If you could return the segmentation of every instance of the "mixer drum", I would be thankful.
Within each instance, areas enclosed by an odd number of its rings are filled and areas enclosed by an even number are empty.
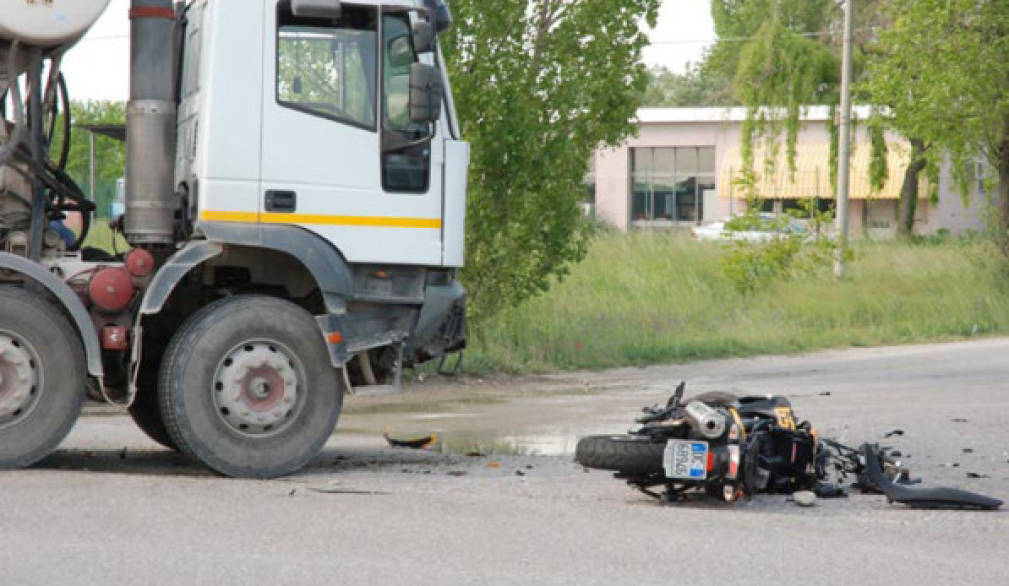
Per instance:
[[[108,5],[109,0],[3,0],[3,5],[0,11],[0,47],[12,41],[16,40],[28,45],[51,47],[74,41],[83,35],[96,21]]]

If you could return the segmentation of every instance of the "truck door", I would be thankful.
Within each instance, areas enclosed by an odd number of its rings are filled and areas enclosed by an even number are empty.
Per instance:
[[[352,263],[440,265],[442,261],[442,172],[444,148],[436,136],[436,125],[416,125],[409,121],[409,70],[418,57],[413,51],[409,12],[382,12],[379,7],[344,4],[340,19],[295,18],[287,1],[276,4],[267,1],[267,56],[264,66],[264,84],[260,219],[262,223],[298,225],[327,239]]]

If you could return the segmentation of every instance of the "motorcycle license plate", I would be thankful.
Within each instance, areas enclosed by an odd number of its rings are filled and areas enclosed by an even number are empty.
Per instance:
[[[707,477],[707,468],[709,445],[704,441],[680,440],[669,440],[664,451],[664,467],[667,478],[683,480],[704,481]]]

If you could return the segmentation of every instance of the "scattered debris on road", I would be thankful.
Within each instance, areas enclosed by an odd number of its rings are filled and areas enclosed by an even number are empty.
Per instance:
[[[315,493],[334,495],[346,495],[369,496],[391,496],[389,492],[344,488],[337,483],[331,483],[320,487],[311,487],[308,489]]]
[[[424,450],[429,449],[438,443],[438,434],[433,434],[418,438],[408,439],[404,440],[394,439],[387,433],[383,435],[387,442],[391,447]]]
[[[692,494],[702,493],[731,503],[758,493],[787,494],[800,506],[813,506],[815,499],[846,496],[840,487],[850,476],[856,480],[850,485],[864,493],[884,494],[888,500],[919,508],[998,509],[1003,503],[999,500],[955,489],[914,487],[920,480],[911,478],[910,471],[900,462],[900,452],[865,442],[858,450],[821,437],[809,421],[798,423],[788,399],[782,396],[739,396],[722,392],[703,393],[684,401],[685,383],[681,383],[664,407],[647,407],[637,421],[641,427],[625,435],[591,436],[579,440],[575,460],[584,467],[615,471],[616,476],[646,494],[670,502],[682,501]],[[896,428],[885,437],[903,436],[906,432]]]

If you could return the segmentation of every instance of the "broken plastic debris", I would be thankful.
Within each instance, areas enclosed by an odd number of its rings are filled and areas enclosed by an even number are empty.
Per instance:
[[[501,464],[502,463],[494,461],[496,462],[491,462],[487,464],[487,467],[493,469],[497,469],[501,468]]]
[[[349,489],[341,488],[337,483],[331,483],[320,487],[310,487],[310,490],[314,492],[323,494],[346,495],[380,496],[386,496],[390,494],[386,492],[361,490],[355,489]]]
[[[387,432],[384,437],[388,444],[393,447],[415,449],[428,449],[438,442],[438,438],[437,434],[431,434],[431,435],[418,438],[402,440],[391,438]]]

